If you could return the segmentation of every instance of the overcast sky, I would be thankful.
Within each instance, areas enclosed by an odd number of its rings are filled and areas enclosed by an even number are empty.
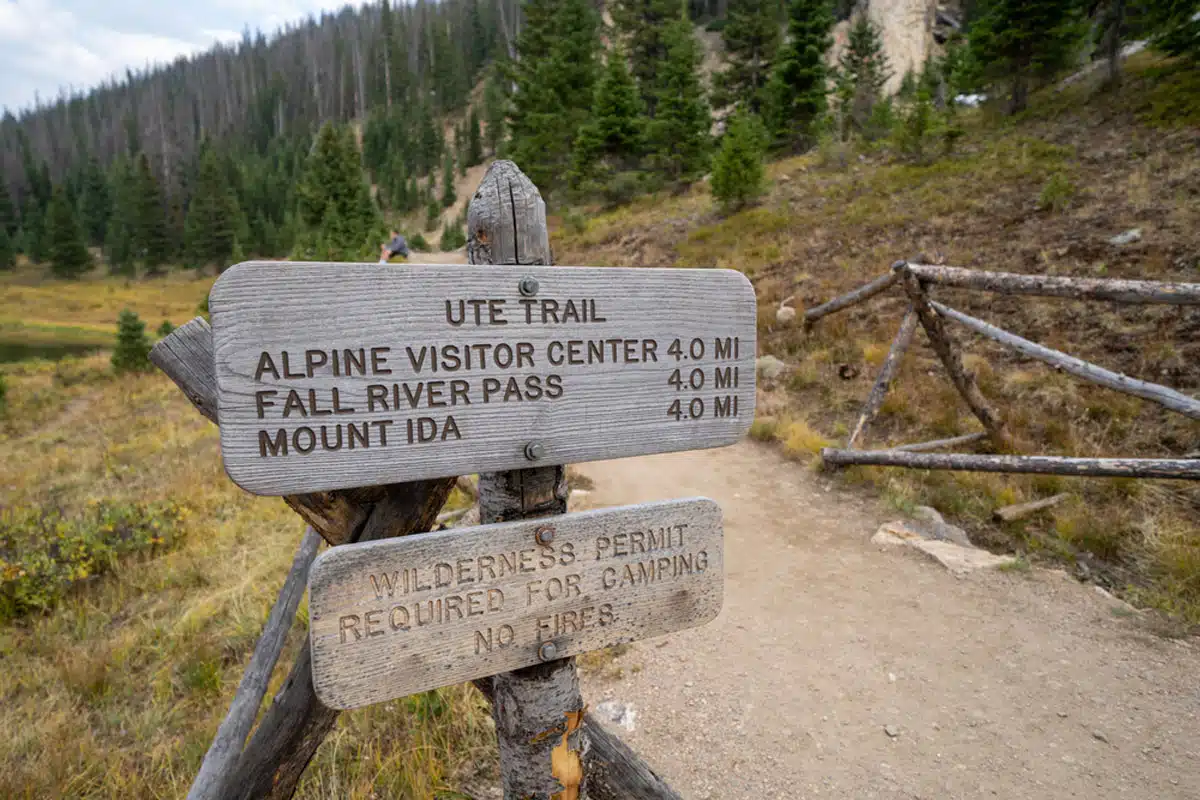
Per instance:
[[[90,88],[113,74],[124,74],[125,67],[142,68],[148,63],[170,63],[176,56],[202,51],[217,41],[238,40],[245,25],[269,34],[285,22],[298,20],[324,9],[334,10],[348,4],[348,0],[0,0],[0,106],[16,111],[32,105],[37,94],[45,101],[57,97],[60,87]]]

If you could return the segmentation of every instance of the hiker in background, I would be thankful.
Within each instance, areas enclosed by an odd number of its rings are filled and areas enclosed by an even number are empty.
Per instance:
[[[407,258],[409,254],[409,250],[405,238],[395,230],[391,230],[391,240],[381,246],[381,257],[379,263],[384,264],[388,263],[392,257],[399,255]]]

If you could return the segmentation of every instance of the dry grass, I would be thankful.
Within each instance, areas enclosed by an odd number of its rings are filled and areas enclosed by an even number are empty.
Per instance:
[[[761,395],[752,437],[777,440],[790,453],[806,459],[826,440],[845,440],[908,304],[898,291],[821,321],[812,332],[775,324],[774,307],[791,294],[797,310],[813,306],[882,274],[895,259],[915,257],[957,265],[1017,272],[1200,281],[1200,163],[1196,158],[1194,116],[1200,105],[1200,84],[1185,72],[1143,55],[1117,95],[1084,85],[1043,95],[1021,120],[999,120],[986,110],[964,115],[967,132],[956,155],[922,166],[893,162],[877,151],[837,158],[813,154],[771,164],[772,193],[760,207],[719,219],[704,188],[590,218],[584,232],[556,231],[555,256],[563,263],[681,266],[719,264],[750,275],[758,293],[760,348],[794,366],[783,385]],[[1088,565],[1086,574],[1139,599],[1200,623],[1200,488],[1191,483],[859,469],[844,472],[846,479],[871,484],[898,506],[933,505],[967,527],[977,541],[989,546]],[[1090,456],[1166,456],[1200,450],[1200,434],[1194,422],[1142,401],[1080,382],[951,328],[984,392],[1007,419],[1021,452]],[[1200,390],[1200,312],[1193,309],[1119,306],[985,295],[947,289],[942,301],[1033,339],[1117,370],[1195,394]],[[864,446],[891,445],[969,433],[979,429],[919,331]],[[997,528],[989,520],[994,507],[1060,492],[1070,492],[1075,500],[1037,517]],[[1136,246],[1114,247],[1107,239],[1138,226],[1145,236]],[[856,378],[841,380],[837,368],[844,364],[858,369]]]
[[[303,531],[302,523],[280,500],[252,497],[232,485],[221,468],[216,428],[200,417],[168,380],[157,374],[114,379],[105,353],[53,363],[38,360],[0,365],[8,384],[8,409],[0,423],[0,507],[60,508],[70,516],[93,499],[175,501],[190,510],[178,547],[165,554],[119,561],[111,573],[72,592],[57,610],[0,627],[0,770],[0,797],[138,798],[183,796],[227,707]],[[299,797],[385,797],[428,798],[453,789],[466,774],[494,769],[494,742],[483,700],[472,688],[459,686],[345,714],[310,766]],[[209,281],[176,278],[128,285],[105,279],[66,284],[5,283],[0,314],[28,313],[50,324],[80,327],[112,323],[121,307],[131,306],[153,321],[162,316],[180,324],[191,316]],[[303,624],[293,630],[267,697],[271,697],[304,642]]]

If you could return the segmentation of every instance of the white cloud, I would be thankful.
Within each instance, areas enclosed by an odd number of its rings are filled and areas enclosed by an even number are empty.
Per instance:
[[[33,104],[36,93],[44,100],[55,98],[62,88],[87,89],[131,68],[139,71],[149,65],[170,63],[179,57],[198,53],[217,43],[237,42],[244,27],[270,32],[284,24],[324,10],[337,10],[347,4],[342,0],[215,0],[196,6],[164,4],[159,0],[124,0],[93,2],[86,0],[0,0],[0,106],[16,110]]]

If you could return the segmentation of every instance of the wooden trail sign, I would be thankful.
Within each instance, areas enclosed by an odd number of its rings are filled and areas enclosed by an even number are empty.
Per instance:
[[[561,464],[732,444],[745,434],[754,418],[756,305],[753,287],[741,273],[725,270],[400,265],[246,262],[223,273],[211,292],[222,455],[231,479],[256,494],[294,494],[550,464]]]
[[[333,548],[317,558],[310,571],[310,636],[314,687],[319,698],[331,708],[349,709],[703,624],[718,616],[723,600],[723,534],[720,508],[712,500],[697,498],[591,511],[558,517],[481,526]]]

